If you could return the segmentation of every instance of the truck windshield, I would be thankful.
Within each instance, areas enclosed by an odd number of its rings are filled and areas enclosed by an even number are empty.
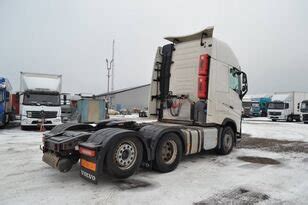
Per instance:
[[[242,102],[243,107],[246,108],[250,108],[251,106],[251,102]]]
[[[308,112],[308,101],[304,101],[306,102],[302,102],[301,107],[301,112]]]
[[[269,104],[268,108],[271,109],[284,109],[284,103],[282,102],[273,102],[269,103]]]
[[[1,103],[4,99],[3,92],[3,90],[0,90],[0,101]]]
[[[23,104],[26,105],[41,105],[56,106],[60,106],[60,95],[58,94],[53,94],[47,93],[49,94],[37,93],[25,93],[24,95]]]

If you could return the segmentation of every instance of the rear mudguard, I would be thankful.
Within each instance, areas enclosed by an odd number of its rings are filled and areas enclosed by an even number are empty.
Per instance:
[[[155,153],[157,145],[160,139],[166,134],[171,132],[176,134],[179,136],[183,146],[184,152],[185,154],[186,152],[186,148],[184,139],[184,135],[180,128],[182,128],[182,126],[173,126],[155,125],[148,125],[143,127],[139,130],[139,134],[144,137],[145,140],[149,146],[150,154],[148,158],[148,161],[151,161],[155,159]]]
[[[66,131],[71,130],[69,131],[76,130],[80,130],[80,131],[93,129],[94,127],[92,125],[80,123],[67,123],[59,125],[58,125],[55,127],[49,132],[44,135],[47,136],[54,136],[59,135]]]
[[[81,143],[80,145],[82,146],[95,148],[97,152],[97,156],[98,155],[96,160],[97,172],[96,174],[102,174],[105,157],[111,145],[117,141],[125,137],[130,136],[134,136],[138,138],[141,142],[143,144],[144,152],[144,160],[148,160],[148,158],[150,154],[149,147],[146,142],[144,138],[139,134],[141,133],[131,130],[130,130],[119,128],[106,128],[98,131],[92,134],[85,143]]]

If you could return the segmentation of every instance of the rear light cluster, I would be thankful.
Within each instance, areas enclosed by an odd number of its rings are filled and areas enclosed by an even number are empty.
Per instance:
[[[96,164],[93,162],[88,161],[83,159],[81,159],[80,162],[81,166],[90,170],[94,171],[95,173],[96,169]]]
[[[95,150],[88,149],[83,147],[79,147],[79,153],[90,157],[95,157],[96,155],[96,154]]]
[[[208,85],[209,67],[209,56],[208,54],[204,54],[200,56],[199,61],[198,79],[198,98],[203,99],[207,99],[208,95]]]

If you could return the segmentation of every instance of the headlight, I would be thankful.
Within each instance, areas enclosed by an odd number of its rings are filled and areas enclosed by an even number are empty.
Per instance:
[[[27,117],[30,118],[32,117],[32,112],[27,112]]]

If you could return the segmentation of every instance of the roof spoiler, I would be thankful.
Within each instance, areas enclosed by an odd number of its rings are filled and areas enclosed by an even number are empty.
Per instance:
[[[165,37],[165,39],[172,42],[173,43],[179,43],[187,41],[198,40],[202,38],[208,38],[213,36],[213,32],[214,28],[213,26],[209,26],[201,31],[190,35],[182,36],[169,37]]]

